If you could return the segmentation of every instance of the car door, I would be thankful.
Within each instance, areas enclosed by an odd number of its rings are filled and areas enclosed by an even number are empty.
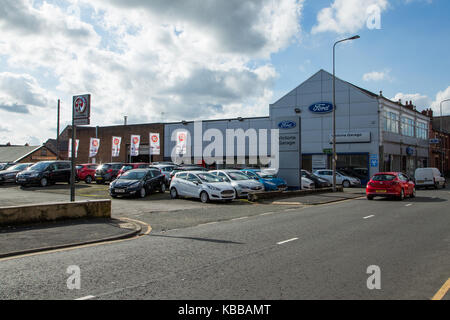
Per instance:
[[[175,187],[178,193],[178,195],[183,196],[187,196],[187,182],[186,184],[187,173],[184,172],[176,174],[174,182],[171,186]]]
[[[403,189],[405,193],[405,196],[411,194],[412,190],[412,189],[410,185],[408,180],[410,180],[403,174],[399,174],[398,177],[402,186]]]
[[[149,192],[153,190],[152,185],[153,175],[152,171],[148,171],[144,178],[144,186],[147,192]]]
[[[57,176],[59,175],[58,168],[56,164],[57,163],[51,163],[46,170],[48,173],[48,180],[52,182],[58,182],[60,178]]]
[[[199,197],[200,191],[200,187],[198,186],[202,183],[201,182],[194,174],[189,173],[187,176],[186,183],[186,187],[188,195],[192,197]]]
[[[156,190],[160,188],[162,178],[161,177],[162,175],[160,171],[156,169],[151,169],[152,176],[151,183],[152,190]]]

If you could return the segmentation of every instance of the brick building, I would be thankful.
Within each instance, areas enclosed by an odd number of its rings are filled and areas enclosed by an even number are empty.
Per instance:
[[[439,143],[430,143],[429,152],[430,165],[428,166],[438,168],[446,177],[450,176],[450,123],[446,121],[443,121],[442,131],[440,125],[439,117],[433,118],[433,113],[431,109],[429,109],[422,112],[427,115],[432,119],[429,132],[430,142],[431,142],[435,139],[439,140]],[[446,118],[450,118],[450,117],[443,117]]]
[[[159,133],[161,140],[164,136],[164,124],[158,123],[152,123],[150,124],[138,124],[97,127],[79,126],[76,130],[76,139],[80,139],[79,143],[78,154],[76,159],[76,163],[89,163],[93,162],[97,163],[118,162],[130,162],[130,141],[131,135],[140,135],[141,137],[139,156],[131,157],[131,162],[141,162],[162,161],[164,153],[164,145],[161,141],[161,148],[160,155],[152,155],[150,160],[149,149],[149,133]],[[59,155],[61,159],[68,159],[68,150],[69,140],[72,136],[72,127],[68,126],[60,133],[60,146]],[[100,146],[96,158],[89,158],[90,138],[96,138],[100,138]],[[112,136],[122,137],[119,157],[112,158]]]

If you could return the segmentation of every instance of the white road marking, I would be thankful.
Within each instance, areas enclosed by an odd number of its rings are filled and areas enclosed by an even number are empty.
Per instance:
[[[365,217],[362,219],[367,219],[375,216],[376,215],[370,215]]]
[[[87,296],[75,299],[76,300],[88,300],[94,298],[95,298],[95,296],[89,295]]]
[[[408,207],[412,205],[413,204],[407,204],[404,206]]]
[[[245,217],[242,217],[231,219],[231,221],[240,220],[248,218],[248,216],[243,216]]]
[[[299,239],[297,238],[294,238],[290,239],[276,243],[279,245],[289,242],[294,241]]]
[[[274,212],[268,212],[260,214],[260,216],[268,215],[276,213]]]

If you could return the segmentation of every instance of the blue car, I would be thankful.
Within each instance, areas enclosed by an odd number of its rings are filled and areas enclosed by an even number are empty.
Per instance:
[[[264,185],[265,191],[272,191],[285,190],[287,189],[287,185],[286,181],[282,179],[277,177],[269,172],[262,171],[259,169],[242,169],[241,171],[245,173],[249,178],[257,180]]]

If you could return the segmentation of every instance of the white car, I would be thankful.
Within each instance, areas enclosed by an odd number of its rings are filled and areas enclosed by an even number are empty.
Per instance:
[[[445,178],[441,175],[440,171],[436,168],[417,168],[415,172],[415,184],[417,188],[424,187],[433,187],[437,189],[439,187],[445,188],[446,186],[446,182]]]
[[[216,176],[204,171],[190,171],[188,172],[180,172],[176,173],[171,182],[170,187],[170,194],[172,199],[180,197],[186,197],[199,198],[204,204],[212,200],[232,201],[235,197],[235,192],[233,186],[229,183],[225,182]]]
[[[337,185],[341,185],[345,188],[348,188],[352,186],[359,186],[362,184],[361,183],[360,179],[353,177],[348,176],[343,174],[338,171],[336,171],[336,183]],[[313,173],[318,176],[325,179],[331,183],[333,183],[333,171],[331,170],[326,169],[323,169],[319,170],[315,170]]]
[[[315,189],[315,183],[311,180],[305,177],[302,177],[301,179],[302,185],[302,189]]]
[[[225,169],[223,170],[218,170],[208,171],[212,174],[221,178],[226,182],[230,183],[234,188],[236,192],[236,197],[240,198],[241,197],[247,197],[249,192],[254,191],[264,191],[264,185],[258,181],[250,178],[241,171],[232,169]]]

